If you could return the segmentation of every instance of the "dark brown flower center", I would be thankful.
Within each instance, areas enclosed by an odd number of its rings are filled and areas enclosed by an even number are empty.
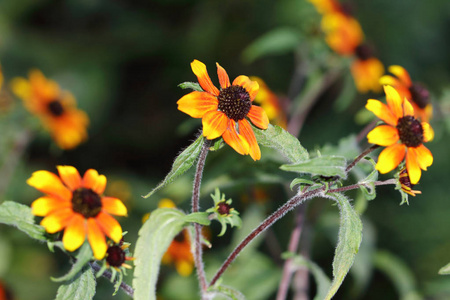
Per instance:
[[[228,118],[238,121],[244,119],[248,113],[252,105],[249,94],[246,89],[241,86],[237,85],[233,85],[221,91],[218,97],[219,104],[218,105],[219,110],[225,113]]]
[[[100,212],[102,208],[101,197],[96,193],[90,189],[84,188],[79,188],[73,192],[72,201],[72,207],[73,211],[82,214],[85,218],[96,217]]]
[[[185,240],[184,230],[182,231],[174,237],[174,240],[180,243],[183,243]]]
[[[228,215],[230,212],[231,206],[225,202],[219,202],[218,205],[217,210],[220,215]]]
[[[406,116],[399,119],[396,127],[399,133],[400,140],[408,147],[417,147],[421,145],[424,141],[423,130],[421,123],[416,119],[412,116]]]
[[[60,101],[58,100],[53,100],[47,104],[47,107],[49,111],[52,115],[57,117],[62,115],[64,113],[64,109]]]
[[[110,266],[116,267],[120,267],[125,261],[126,255],[125,256],[125,251],[120,247],[116,245],[112,246],[110,246],[107,250],[107,255],[106,260]]]
[[[373,57],[373,51],[370,46],[369,46],[366,44],[361,44],[355,48],[355,54],[359,59],[364,61],[369,59],[369,58]]]
[[[417,104],[419,108],[424,109],[430,102],[430,94],[428,90],[425,87],[418,83],[414,83],[409,89],[409,90],[411,94],[412,101]]]
[[[402,185],[407,187],[411,189],[412,189],[414,185],[412,184],[410,180],[406,169],[405,169],[400,172],[399,180],[401,184]]]

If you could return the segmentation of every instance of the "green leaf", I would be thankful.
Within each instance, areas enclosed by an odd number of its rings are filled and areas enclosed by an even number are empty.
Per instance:
[[[374,182],[378,180],[378,172],[377,170],[373,170],[366,178],[358,182],[359,185],[360,183],[360,188],[362,191],[364,195],[367,200],[371,200],[375,199],[376,195],[376,190]]]
[[[268,128],[264,130],[259,129],[253,126],[254,131],[258,144],[271,148],[273,148],[281,152],[282,155],[291,163],[298,163],[307,160],[309,157],[309,155],[305,148],[301,145],[298,139],[282,128],[276,125],[274,126],[269,124]]]
[[[243,51],[242,56],[243,60],[247,63],[251,63],[257,59],[268,55],[275,54],[282,54],[291,52],[296,49],[300,42],[300,36],[298,32],[290,28],[278,28],[267,33],[257,39],[252,43]]]
[[[313,158],[306,161],[298,162],[298,163],[282,165],[280,168],[286,171],[302,173],[309,173],[309,174],[325,176],[329,177],[338,176],[342,178],[346,178],[346,174],[345,170],[346,166],[346,159],[341,156],[321,156],[319,157]]]
[[[391,281],[397,290],[400,297],[398,298],[401,300],[419,300],[424,298],[418,292],[415,279],[412,271],[408,267],[402,260],[396,256],[386,251],[376,251],[374,258],[374,266],[385,274]]]
[[[443,275],[450,275],[450,263],[447,264],[447,265],[443,267],[439,270],[438,274]]]
[[[143,198],[148,198],[154,193],[166,185],[171,183],[178,177],[183,174],[192,167],[197,158],[201,151],[203,144],[203,136],[201,135],[176,158],[174,162],[171,170],[166,176],[164,180],[160,183],[150,192]]]
[[[232,288],[227,286],[219,285],[220,286],[215,286],[212,288],[207,290],[213,292],[214,292],[220,295],[220,294],[224,296],[229,299],[236,300],[244,300],[246,299],[244,295],[240,292]]]
[[[302,178],[297,178],[293,180],[290,185],[290,189],[292,190],[295,185],[314,185],[315,183],[314,181]]]
[[[133,286],[135,290],[134,295],[134,299],[156,299],[156,286],[161,260],[163,255],[166,251],[173,239],[183,228],[185,224],[184,213],[176,209],[160,208],[152,212],[149,218],[142,227],[139,232],[139,237],[136,243],[136,247],[134,255],[135,259],[135,264]]]
[[[80,272],[83,268],[92,258],[93,254],[90,246],[88,242],[85,242],[79,250],[77,255],[76,256],[76,261],[73,265],[70,271],[65,275],[61,277],[57,278],[55,278],[51,277],[51,280],[55,282],[59,282],[66,281],[70,280]]]
[[[203,92],[203,90],[199,84],[200,83],[192,82],[184,82],[180,84],[177,86],[183,89],[191,89],[195,91]]]
[[[197,223],[205,226],[209,226],[211,222],[211,220],[207,217],[209,217],[209,213],[203,212],[195,212],[197,213],[192,213],[188,215],[185,216],[184,219],[185,222],[193,223]]]
[[[326,296],[324,299],[329,300],[334,296],[348,273],[354,261],[356,253],[358,253],[362,238],[362,223],[358,215],[354,210],[346,197],[338,193],[328,195],[333,199],[336,200],[340,210],[341,218],[337,245],[333,262],[333,280]]]
[[[92,270],[90,266],[85,266],[80,273],[70,281],[65,284],[61,285],[58,289],[57,294],[55,300],[89,300],[94,298],[95,292],[96,283],[94,275]]]
[[[45,234],[45,230],[42,226],[35,224],[34,217],[31,211],[31,208],[25,205],[11,201],[6,201],[0,205],[0,223],[13,226],[24,232],[32,238],[43,241],[47,240],[46,239]]]

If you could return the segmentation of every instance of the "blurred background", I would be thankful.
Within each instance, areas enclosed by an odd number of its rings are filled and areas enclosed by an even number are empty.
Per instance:
[[[217,83],[215,62],[219,62],[233,79],[239,75],[258,76],[278,95],[282,108],[297,95],[313,76],[326,74],[327,62],[341,59],[327,47],[320,31],[320,17],[312,5],[304,0],[255,1],[153,0],[1,0],[0,5],[0,63],[5,80],[1,107],[2,171],[0,201],[11,200],[28,205],[41,194],[24,183],[36,169],[56,172],[56,165],[72,165],[82,172],[92,167],[108,177],[107,195],[121,198],[129,209],[129,217],[120,219],[132,252],[143,215],[156,208],[159,200],[166,196],[187,212],[189,208],[192,172],[185,175],[147,200],[142,198],[167,174],[176,155],[194,140],[201,123],[178,111],[176,101],[188,92],[176,87],[183,81],[197,81],[189,65],[194,58],[206,63],[213,82]],[[351,1],[353,14],[360,22],[368,41],[375,47],[377,57],[387,66],[397,64],[406,67],[414,81],[422,82],[431,92],[435,115],[431,123],[436,133],[435,141],[426,145],[433,152],[434,162],[416,187],[423,194],[411,199],[409,205],[400,205],[400,195],[392,186],[378,187],[375,201],[359,201],[365,227],[363,247],[353,270],[334,299],[408,299],[415,292],[427,299],[450,299],[450,277],[437,274],[439,269],[450,262],[450,206],[448,185],[450,162],[448,151],[450,100],[450,2],[446,0],[424,1]],[[270,150],[263,149],[263,159],[255,164],[248,156],[242,157],[226,147],[208,157],[202,192],[202,207],[206,209],[213,204],[208,195],[218,186],[231,198],[244,219],[244,227],[256,224],[285,201],[289,195],[284,185],[294,178],[292,174],[281,174]],[[36,68],[74,94],[80,108],[90,116],[89,139],[74,150],[60,150],[45,131],[39,131],[27,145],[14,149],[29,117],[9,89],[9,81],[18,76],[26,77],[31,68]],[[71,266],[62,252],[50,253],[45,245],[37,243],[15,229],[0,224],[0,280],[16,299],[54,299],[58,285],[49,279],[65,273]],[[369,98],[383,99],[383,94],[358,94],[346,70],[319,94],[311,107],[299,136],[301,143],[310,151],[338,145],[341,139],[362,130],[366,124],[357,118]],[[250,249],[240,257],[243,263],[231,270],[224,282],[238,288],[250,299],[273,299],[283,264],[280,255],[286,249],[294,219],[291,212]],[[339,219],[338,210],[327,200],[316,199],[309,207],[308,215],[310,222],[309,255],[330,276]],[[163,266],[159,286],[162,299],[197,299],[195,275],[184,277],[177,274],[173,266]],[[218,239],[219,226],[211,226],[212,248],[204,253],[209,275],[213,273],[235,244],[245,233],[234,228]],[[113,286],[102,277],[98,282],[96,299],[110,299]],[[120,291],[114,298],[129,299]],[[315,282],[311,279],[311,292],[315,291]],[[355,191],[350,197],[361,198]],[[126,281],[131,282],[132,270]]]

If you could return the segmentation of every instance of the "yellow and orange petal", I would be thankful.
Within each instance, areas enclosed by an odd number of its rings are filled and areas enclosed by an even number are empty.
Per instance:
[[[286,115],[282,109],[279,97],[273,92],[261,78],[254,76],[250,77],[250,79],[259,83],[259,91],[254,100],[254,102],[261,106],[252,106],[252,109],[263,109],[266,113],[268,120],[264,120],[263,126],[269,123],[269,120],[274,124],[286,129],[287,124]],[[258,126],[258,120],[252,119],[253,113],[249,112],[248,116],[254,125]],[[264,116],[260,112],[257,116]]]
[[[351,72],[355,82],[356,87],[359,92],[365,93],[370,91],[377,92],[381,91],[381,86],[379,82],[380,78],[384,73],[384,66],[381,61],[374,57],[364,60],[358,59],[354,60],[351,66]]]
[[[335,12],[339,12],[341,9],[340,4],[335,0],[308,0],[309,2],[313,4],[317,11],[321,14],[326,14]]]
[[[332,12],[334,13],[329,13],[323,16],[321,26],[325,34],[325,39],[330,48],[337,53],[341,55],[352,55],[358,45],[360,45],[364,37],[362,29],[359,23],[355,18],[339,12]]]
[[[203,134],[206,138],[210,140],[223,137],[224,141],[240,154],[245,155],[249,154],[255,160],[260,159],[260,150],[253,133],[253,129],[245,118],[247,118],[256,126],[262,129],[267,129],[269,120],[265,111],[261,108],[251,104],[260,90],[258,82],[250,80],[247,76],[240,75],[231,83],[225,69],[216,63],[218,76],[221,89],[220,91],[214,86],[206,70],[206,66],[198,60],[194,60],[191,64],[191,68],[198,79],[200,85],[205,92],[194,91],[184,96],[177,101],[179,110],[195,118],[202,118]],[[243,129],[239,128],[237,124],[242,121],[243,125]]]
[[[122,216],[127,215],[127,209],[119,199],[111,197],[102,197],[106,182],[106,176],[98,174],[96,170],[91,169],[87,170],[82,178],[73,166],[57,166],[60,177],[48,171],[37,171],[27,180],[28,184],[46,194],[33,202],[31,206],[33,214],[44,217],[40,224],[50,233],[54,233],[64,230],[63,243],[66,250],[73,251],[79,248],[84,242],[87,237],[96,259],[102,259],[105,255],[107,247],[105,235],[117,243],[122,237],[122,229],[120,225],[110,214]],[[88,210],[94,211],[86,211],[87,207],[78,205],[87,205],[79,202],[89,201]],[[93,200],[97,205],[92,206]],[[82,199],[87,196],[86,200]]]
[[[48,79],[38,70],[32,70],[29,74],[29,79],[21,78],[16,78],[12,80],[11,85],[14,93],[23,100],[24,105],[31,113],[36,115],[41,120],[43,127],[49,131],[56,144],[63,149],[72,149],[87,139],[87,128],[89,121],[86,113],[76,108],[76,103],[75,99],[71,93],[61,90],[57,83]]]
[[[183,276],[187,276],[191,274],[193,269],[194,261],[191,250],[191,246],[189,233],[187,229],[183,229],[178,235],[172,242],[163,257],[162,262],[166,264],[174,263],[178,273]]]

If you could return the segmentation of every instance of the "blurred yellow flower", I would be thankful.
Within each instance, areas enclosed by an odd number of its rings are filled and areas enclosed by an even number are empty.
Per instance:
[[[56,144],[63,149],[72,149],[87,139],[87,128],[89,121],[86,113],[76,108],[76,103],[75,99],[71,93],[60,89],[59,85],[55,82],[46,78],[40,70],[32,70],[29,74],[29,79],[21,78],[14,78],[11,83],[13,92],[23,100],[24,105],[31,113],[36,115],[41,121],[43,125],[50,133]]]
[[[356,59],[352,63],[351,68],[351,72],[355,82],[356,87],[359,92],[365,93],[371,91],[376,92],[380,92],[382,87],[379,81],[385,71],[384,66],[381,61],[372,55],[372,51],[367,45],[363,44],[356,47],[355,51]]]

